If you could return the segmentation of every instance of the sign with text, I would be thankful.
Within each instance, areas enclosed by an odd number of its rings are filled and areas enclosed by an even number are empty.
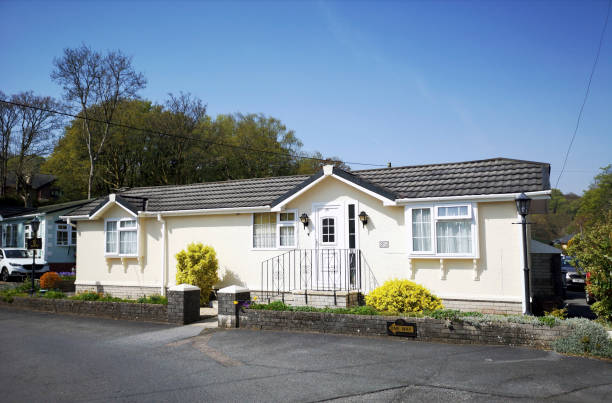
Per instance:
[[[34,238],[30,239],[27,239],[27,249],[30,250],[42,249],[42,238]]]
[[[387,331],[388,335],[392,336],[405,337],[416,337],[417,335],[416,323],[409,323],[402,319],[398,319],[393,322],[387,322]]]

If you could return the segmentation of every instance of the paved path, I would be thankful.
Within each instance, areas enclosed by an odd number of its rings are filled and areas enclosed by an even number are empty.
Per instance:
[[[604,401],[612,395],[612,362],[561,356],[552,352],[506,347],[450,345],[385,338],[373,338],[297,333],[209,329],[214,323],[201,323],[180,327],[165,325],[48,314],[0,308],[0,399],[4,402],[45,401],[120,401],[141,402],[204,401],[319,401],[335,399],[342,401],[532,401],[542,399],[553,401]]]

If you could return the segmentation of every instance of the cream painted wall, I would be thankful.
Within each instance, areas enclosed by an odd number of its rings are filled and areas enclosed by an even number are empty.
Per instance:
[[[442,297],[520,300],[521,284],[520,226],[511,224],[517,220],[513,201],[496,203],[479,203],[480,257],[478,261],[479,281],[474,281],[473,259],[445,260],[446,280],[440,279],[440,260],[412,260],[416,282],[424,285]],[[287,205],[286,209],[296,209],[298,216],[305,212],[314,221],[313,205],[320,202],[341,204],[345,215],[349,203],[356,203],[356,212],[365,211],[370,218],[364,229],[357,219],[357,244],[379,283],[392,278],[410,278],[412,274],[408,257],[408,236],[405,221],[404,207],[384,207],[381,201],[328,176],[314,187]],[[168,243],[166,257],[168,286],[175,285],[176,261],[174,256],[191,242],[201,242],[215,247],[220,266],[221,285],[238,284],[254,289],[261,289],[261,261],[285,252],[279,249],[258,250],[252,249],[252,213],[186,216],[165,216]],[[161,225],[156,218],[139,218],[141,263],[136,259],[127,259],[125,266],[120,259],[104,259],[104,218],[129,216],[126,211],[114,206],[98,221],[78,221],[77,284],[135,285],[160,287],[162,260]],[[306,231],[299,222],[297,226],[298,248],[306,249],[314,248],[316,223],[312,223]],[[390,248],[379,248],[379,241],[388,241]]]

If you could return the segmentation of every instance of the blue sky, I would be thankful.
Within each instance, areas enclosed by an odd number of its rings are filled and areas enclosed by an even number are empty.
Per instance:
[[[499,156],[550,162],[554,186],[577,118],[605,18],[607,1],[413,2],[194,2],[128,1],[118,2],[0,1],[0,90],[9,93],[27,90],[60,97],[60,88],[49,79],[53,59],[65,48],[85,43],[99,50],[120,49],[133,57],[134,66],[148,77],[148,86],[140,95],[161,103],[169,92],[189,91],[208,103],[209,113],[263,113],[281,119],[304,143],[305,151],[317,150],[350,161],[384,164],[390,160],[394,166],[480,159]],[[583,192],[600,168],[612,162],[612,31],[609,25],[580,129],[559,186],[564,191]]]

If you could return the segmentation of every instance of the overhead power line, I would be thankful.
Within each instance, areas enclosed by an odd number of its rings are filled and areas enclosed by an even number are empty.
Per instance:
[[[306,159],[321,162],[335,162],[353,165],[381,167],[385,167],[388,165],[357,162],[335,160],[319,158],[296,154],[282,152],[280,151],[268,150],[230,144],[209,140],[197,139],[184,135],[143,128],[129,125],[118,122],[107,121],[90,117],[85,117],[69,113],[47,108],[10,101],[0,100],[0,102],[14,106],[28,108],[77,119],[87,120],[93,122],[111,125],[117,127],[165,136],[165,137],[178,138],[190,141],[207,143],[206,144],[243,150],[247,151],[271,154],[299,159]]]
[[[605,34],[608,23],[610,12],[612,5],[612,0],[608,0],[608,6],[606,16],[602,31],[600,37],[599,43],[594,62],[589,77],[587,86],[582,104],[580,108],[575,128],[569,145],[567,150],[561,170],[555,185],[555,188],[558,188],[559,181],[564,173],[569,154],[574,143],[581,120],[584,108],[588,98],[594,73],[596,69],[598,63]]]

